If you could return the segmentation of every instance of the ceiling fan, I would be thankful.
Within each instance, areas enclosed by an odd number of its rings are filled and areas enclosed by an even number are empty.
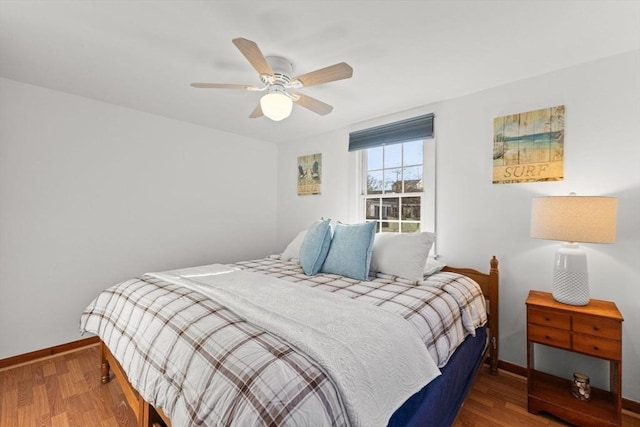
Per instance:
[[[236,84],[201,83],[192,83],[191,87],[204,88],[239,89],[253,91],[267,91],[249,117],[254,118],[265,116],[275,121],[279,121],[289,116],[294,103],[320,115],[327,115],[333,110],[332,106],[302,93],[289,91],[353,77],[353,68],[343,62],[291,78],[293,67],[287,59],[276,56],[264,56],[255,42],[244,38],[236,38],[231,40],[258,73],[263,86],[256,86]]]

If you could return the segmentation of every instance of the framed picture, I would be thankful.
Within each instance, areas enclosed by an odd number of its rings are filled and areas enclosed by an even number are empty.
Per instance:
[[[561,181],[564,177],[563,167],[564,161],[564,131],[565,105],[494,118],[493,153],[493,184],[550,181]]]
[[[319,154],[307,155],[298,157],[297,164],[297,195],[312,195],[321,193],[322,169],[322,153],[317,153]]]

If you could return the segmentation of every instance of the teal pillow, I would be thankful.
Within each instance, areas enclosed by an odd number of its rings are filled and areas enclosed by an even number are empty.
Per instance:
[[[319,272],[327,256],[331,242],[331,234],[330,219],[321,219],[314,223],[307,231],[300,249],[300,263],[306,275],[314,275]]]
[[[337,274],[359,280],[367,280],[368,278],[375,232],[376,222],[368,222],[359,224],[344,224],[338,223],[335,228],[329,251],[321,271],[324,273],[330,273]]]

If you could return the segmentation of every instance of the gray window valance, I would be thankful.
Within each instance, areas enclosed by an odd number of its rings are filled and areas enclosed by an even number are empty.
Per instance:
[[[395,144],[420,139],[433,138],[434,113],[424,115],[378,126],[349,133],[349,151],[354,151],[366,149],[383,145]]]

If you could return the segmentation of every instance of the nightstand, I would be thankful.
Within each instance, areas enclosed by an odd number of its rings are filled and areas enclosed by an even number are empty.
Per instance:
[[[527,310],[527,356],[528,410],[533,414],[544,411],[573,424],[581,426],[621,426],[621,365],[622,351],[621,338],[622,316],[613,302],[591,299],[587,306],[575,306],[563,304],[554,300],[550,292],[530,291],[526,302]],[[534,369],[534,344],[541,344],[587,355],[609,361],[609,391],[601,390],[592,387],[591,401],[581,401],[572,396],[570,381]]]

